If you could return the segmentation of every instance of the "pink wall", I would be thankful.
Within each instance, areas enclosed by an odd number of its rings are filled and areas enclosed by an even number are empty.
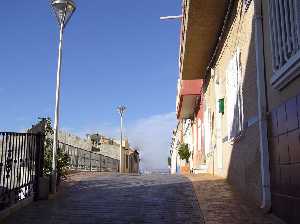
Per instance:
[[[201,101],[200,103],[200,107],[196,114],[194,122],[192,129],[193,141],[196,145],[195,146],[194,156],[193,161],[196,166],[204,163],[204,131],[202,127],[203,120],[204,114],[204,106]],[[201,131],[200,132],[199,127],[201,127]],[[199,138],[201,138],[201,142],[200,143]],[[203,99],[202,95],[200,100]]]

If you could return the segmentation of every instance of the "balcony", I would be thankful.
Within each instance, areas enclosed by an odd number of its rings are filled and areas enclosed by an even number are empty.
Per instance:
[[[181,31],[181,40],[179,64],[180,68],[180,78],[183,80],[203,79],[208,65],[216,45],[221,27],[222,27],[227,6],[227,0],[185,0],[183,7],[183,17]]]
[[[180,119],[187,119],[193,117],[193,116],[195,112],[196,106],[201,95],[201,91],[203,83],[203,79],[200,79],[196,80],[178,80],[178,93],[177,97],[176,108],[177,118]]]

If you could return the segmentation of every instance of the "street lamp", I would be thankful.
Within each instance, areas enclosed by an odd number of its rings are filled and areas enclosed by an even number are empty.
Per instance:
[[[54,132],[53,145],[52,170],[52,174],[51,189],[52,193],[55,193],[56,191],[57,172],[56,171],[56,157],[58,145],[58,135],[59,117],[60,95],[60,82],[61,70],[62,54],[63,32],[65,27],[76,9],[76,7],[75,3],[71,0],[52,0],[51,6],[53,10],[58,21],[58,23],[60,27],[59,48],[58,55],[57,76],[56,85],[56,98],[55,109]]]
[[[174,20],[178,19],[182,19],[183,17],[183,15],[179,15],[177,16],[164,16],[160,17],[160,20],[173,20],[176,19]]]
[[[119,168],[119,172],[122,173],[122,152],[123,136],[123,116],[127,108],[125,107],[127,106],[121,105],[117,107],[117,111],[118,111],[120,115],[120,120],[121,118],[120,123],[120,155]]]

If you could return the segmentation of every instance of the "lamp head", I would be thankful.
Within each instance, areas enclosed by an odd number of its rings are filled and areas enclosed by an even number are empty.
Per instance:
[[[52,1],[51,5],[56,16],[59,24],[60,25],[66,26],[72,15],[75,11],[76,10],[76,6],[73,0],[52,0]]]
[[[122,117],[125,112],[127,108],[125,107],[127,106],[121,105],[117,107],[117,110]]]

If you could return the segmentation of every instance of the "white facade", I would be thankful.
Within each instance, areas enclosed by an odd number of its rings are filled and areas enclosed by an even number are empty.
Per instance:
[[[178,172],[179,160],[178,150],[177,149],[180,143],[180,132],[181,132],[178,127],[179,127],[179,125],[178,123],[177,129],[174,130],[173,135],[171,149],[171,168],[170,170],[171,174],[176,174]]]
[[[189,150],[191,154],[189,161],[190,169],[192,170],[194,167],[193,161],[194,145],[192,133],[192,121],[189,119],[183,121],[183,143],[188,144]]]
[[[171,157],[171,174],[176,174],[177,172],[177,161],[178,153],[177,149],[173,149]]]

